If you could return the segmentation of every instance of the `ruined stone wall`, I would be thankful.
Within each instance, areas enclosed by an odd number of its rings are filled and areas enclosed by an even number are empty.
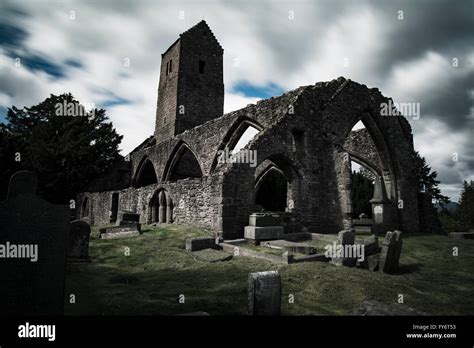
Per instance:
[[[376,90],[341,78],[332,81],[299,88],[280,97],[266,100],[207,122],[159,144],[139,149],[131,154],[131,170],[133,178],[143,158],[149,158],[154,166],[159,183],[145,187],[122,190],[120,196],[120,209],[129,209],[141,213],[142,223],[147,221],[148,205],[153,194],[160,187],[165,188],[173,198],[176,223],[190,223],[223,233],[225,238],[238,238],[243,236],[243,228],[248,222],[248,215],[255,210],[255,179],[264,168],[258,167],[270,159],[281,169],[289,179],[290,194],[294,204],[285,213],[285,232],[306,231],[320,233],[335,233],[344,227],[350,214],[350,184],[343,180],[350,174],[349,159],[344,147],[352,143],[352,150],[372,161],[377,161],[395,211],[394,218],[397,227],[406,232],[418,232],[418,210],[417,189],[411,157],[413,153],[413,143],[410,126],[403,117],[383,117],[379,115],[380,103],[388,100]],[[257,168],[245,163],[216,163],[217,151],[225,146],[240,123],[247,121],[254,122],[264,129],[243,149],[257,151]],[[173,158],[184,144],[189,146],[203,170],[203,178],[162,182]],[[358,143],[350,133],[353,126],[362,119],[371,138],[370,151],[364,148],[365,140]],[[107,221],[107,215],[104,208],[95,207],[96,221]],[[107,198],[91,196],[96,201],[104,201],[104,207],[109,207],[112,191]],[[397,203],[403,200],[403,208],[399,209]]]
[[[350,154],[354,154],[350,157],[356,157],[355,160],[359,160],[371,167],[368,168],[370,171],[371,168],[376,169],[379,174],[382,175],[382,167],[381,160],[378,153],[377,149],[369,133],[366,129],[358,129],[350,132],[343,146],[344,150],[345,150]]]
[[[381,103],[389,101],[376,89],[369,89],[365,86],[341,78],[330,82],[330,84],[337,82],[339,86],[334,94],[321,107],[321,103],[317,102],[312,105],[311,101],[317,99],[314,95],[316,89],[308,89],[300,98],[307,100],[305,108],[309,114],[313,110],[321,110],[317,121],[321,126],[322,136],[328,139],[330,144],[335,150],[333,157],[336,162],[340,160],[336,154],[342,149],[349,133],[355,124],[362,119],[378,150],[382,163],[384,181],[394,209],[395,220],[398,221],[397,226],[407,232],[418,232],[418,217],[417,188],[412,159],[413,149],[413,142],[409,124],[403,117],[386,117],[380,116]],[[339,193],[347,188],[338,186]],[[399,201],[402,200],[402,208],[398,208]]]
[[[221,226],[220,223],[219,205],[222,201],[221,196],[220,187],[215,178],[210,178],[205,177],[201,178],[186,179],[173,182],[161,183],[151,185],[139,188],[130,188],[118,191],[94,192],[85,192],[79,195],[77,208],[79,213],[84,198],[87,197],[91,205],[90,213],[88,218],[92,225],[101,225],[110,223],[110,212],[113,193],[119,192],[119,201],[118,210],[129,210],[140,214],[140,222],[146,225],[149,221],[149,204],[154,194],[159,190],[163,189],[168,192],[173,202],[173,223],[184,224],[190,224],[210,230],[218,232]]]

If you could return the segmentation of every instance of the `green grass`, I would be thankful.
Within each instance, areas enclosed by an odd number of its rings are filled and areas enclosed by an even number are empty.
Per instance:
[[[182,225],[171,225],[163,227],[145,227],[142,236],[108,240],[92,239],[90,243],[91,263],[69,266],[66,293],[75,295],[76,303],[66,303],[66,315],[167,315],[204,311],[214,315],[245,315],[247,306],[247,273],[270,270],[278,270],[282,278],[282,313],[286,315],[350,315],[356,305],[365,300],[374,300],[389,304],[397,303],[398,295],[403,293],[405,305],[427,314],[450,315],[474,315],[474,297],[472,291],[474,284],[474,241],[468,240],[454,241],[445,236],[431,235],[405,236],[402,252],[400,273],[396,275],[391,275],[359,269],[333,266],[327,263],[313,262],[285,265],[252,258],[236,257],[226,262],[209,263],[195,259],[192,254],[184,250],[185,238],[207,235],[205,231]],[[459,256],[452,256],[452,249],[456,245],[459,249]],[[178,298],[180,294],[185,294],[185,303],[180,305]],[[289,294],[294,295],[294,303],[288,303]],[[125,255],[125,248],[130,248],[130,256]]]

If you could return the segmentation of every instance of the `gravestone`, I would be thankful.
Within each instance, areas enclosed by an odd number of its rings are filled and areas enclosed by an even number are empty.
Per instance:
[[[282,219],[281,215],[274,213],[254,213],[249,216],[249,226],[245,226],[244,233],[244,237],[250,242],[255,244],[259,244],[263,240],[281,239],[284,234],[284,228],[282,225]]]
[[[116,225],[112,227],[102,228],[99,231],[99,238],[104,239],[121,238],[126,237],[137,236],[141,234],[141,225],[139,222],[140,214],[128,211],[119,211],[117,220]]]
[[[124,211],[122,210],[118,212],[118,214],[116,222],[116,226],[139,225],[140,214],[129,211]]]
[[[250,273],[248,279],[248,305],[249,315],[260,316],[273,316],[280,315],[281,309],[281,279],[279,273],[276,271],[268,271],[264,272]]]
[[[65,205],[54,205],[36,196],[37,180],[32,173],[25,171],[15,173],[11,178],[6,201],[0,202],[0,316],[23,315],[63,315],[63,310],[66,258],[69,236],[69,207]]]
[[[185,244],[185,249],[188,251],[197,251],[211,248],[216,249],[219,247],[216,243],[216,238],[214,237],[196,237],[194,238],[186,239]]]
[[[88,223],[82,220],[76,220],[69,223],[69,236],[68,257],[68,261],[75,261],[79,262],[84,261],[90,261],[88,252],[90,233],[91,235],[91,229]]]
[[[381,250],[379,269],[385,273],[392,274],[398,271],[399,265],[400,253],[401,255],[402,241],[401,232],[397,230],[393,232],[387,232],[383,243],[382,252]]]
[[[356,265],[357,259],[351,255],[347,255],[348,247],[352,247],[351,253],[355,250],[353,248],[355,240],[355,230],[344,230],[339,232],[338,236],[338,240],[335,246],[341,246],[342,250],[344,250],[342,257],[337,255],[332,257],[330,263],[331,263],[337,266],[344,266],[353,267]]]

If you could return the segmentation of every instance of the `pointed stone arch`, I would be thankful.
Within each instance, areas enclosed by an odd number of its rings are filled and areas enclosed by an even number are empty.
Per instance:
[[[301,185],[300,175],[290,159],[281,154],[274,154],[265,159],[256,167],[255,174],[255,204],[261,205],[261,200],[266,200],[262,195],[268,194],[269,190],[275,190],[275,202],[267,204],[279,208],[273,211],[281,211],[292,212],[300,205]],[[268,210],[264,205],[263,207]]]
[[[389,199],[396,200],[397,194],[397,169],[393,162],[390,149],[378,124],[370,112],[367,111],[360,114],[360,116],[354,120],[345,137],[347,138],[355,125],[360,121],[362,122],[375,146],[379,163],[374,163],[359,155],[350,151],[346,151],[352,159],[356,162],[358,161],[383,179],[382,183],[383,183]]]
[[[140,187],[147,186],[152,184],[156,184],[158,182],[156,173],[155,168],[153,164],[150,159],[145,155],[140,162],[138,166],[133,179],[133,183],[132,183],[134,187]]]
[[[193,150],[186,143],[181,141],[176,145],[169,158],[164,170],[163,177],[163,181],[175,181],[187,178],[198,178],[203,176],[203,172],[202,168],[201,163]]]
[[[255,128],[259,132],[265,128],[261,124],[254,120],[246,116],[242,116],[237,118],[228,131],[224,137],[216,152],[216,154],[212,163],[210,171],[212,173],[215,169],[218,163],[219,154],[228,147],[230,153],[234,149],[244,133],[249,129],[249,127]]]
[[[160,188],[153,194],[149,202],[148,211],[148,216],[147,220],[148,224],[155,223],[173,223],[174,220],[173,215],[173,207],[174,209],[173,201],[171,196],[166,189]]]

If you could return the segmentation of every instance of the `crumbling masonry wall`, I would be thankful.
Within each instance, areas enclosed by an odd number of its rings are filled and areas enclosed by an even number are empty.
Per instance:
[[[380,117],[380,104],[389,101],[376,89],[372,89],[343,78],[298,88],[279,97],[267,99],[209,121],[160,143],[139,148],[130,154],[130,166],[129,187],[105,192],[87,192],[79,195],[77,207],[80,211],[82,199],[87,196],[92,203],[93,224],[108,223],[112,192],[119,192],[119,209],[136,211],[141,214],[141,221],[146,224],[149,214],[149,200],[158,189],[165,189],[173,199],[174,223],[187,223],[206,228],[229,238],[242,237],[249,214],[255,211],[255,190],[256,178],[271,163],[281,169],[289,183],[288,204],[284,213],[285,233],[304,231],[323,233],[335,233],[351,222],[348,216],[351,209],[348,198],[347,171],[348,151],[354,152],[374,165],[381,172],[393,210],[394,226],[406,232],[418,232],[418,188],[411,159],[413,152],[413,141],[410,126],[404,117]],[[257,166],[253,167],[248,163],[221,163],[217,162],[218,151],[226,147],[231,136],[240,125],[247,122],[254,123],[262,129],[244,149],[257,152]],[[182,146],[189,148],[202,169],[203,177],[173,181],[165,180]],[[348,148],[351,129],[359,120],[363,121],[373,143],[369,152],[354,143]],[[156,173],[157,183],[139,188],[137,174],[144,159],[150,160]],[[404,202],[399,209],[399,201]]]

